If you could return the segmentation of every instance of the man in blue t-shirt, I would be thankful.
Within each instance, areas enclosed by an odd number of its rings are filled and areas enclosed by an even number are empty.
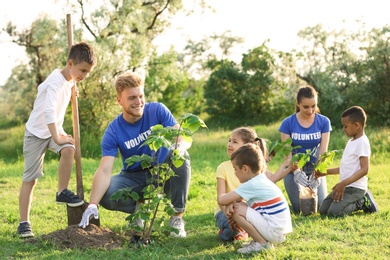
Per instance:
[[[151,128],[157,124],[179,128],[179,125],[169,110],[164,104],[156,102],[150,103],[145,103],[144,90],[144,83],[139,74],[132,72],[125,72],[116,79],[115,86],[117,94],[117,101],[122,109],[122,113],[113,120],[108,126],[104,133],[101,145],[102,149],[102,157],[99,167],[94,175],[89,206],[85,211],[79,226],[84,228],[89,224],[89,220],[93,217],[98,218],[98,204],[109,210],[116,210],[128,213],[134,212],[136,208],[137,202],[131,199],[115,201],[111,200],[110,196],[120,189],[131,187],[133,191],[140,192],[147,185],[147,181],[151,176],[149,170],[143,170],[140,164],[136,163],[128,167],[125,160],[134,155],[139,155],[146,154],[153,156],[152,152],[148,146],[141,146],[151,132]],[[182,166],[178,168],[171,168],[175,172],[175,176],[171,177],[167,184],[170,190],[171,202],[175,211],[175,215],[171,218],[169,223],[173,228],[177,229],[179,233],[171,232],[172,236],[185,237],[186,233],[182,216],[185,210],[189,187],[191,174],[190,161],[186,160]],[[123,163],[122,173],[112,176],[111,175],[115,159],[119,150]],[[192,145],[179,137],[177,150],[188,155],[187,150]],[[163,149],[159,153],[158,157],[160,161],[168,160],[172,154],[172,149]]]

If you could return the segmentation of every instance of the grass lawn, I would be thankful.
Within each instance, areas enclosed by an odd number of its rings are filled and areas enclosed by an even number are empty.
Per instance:
[[[154,243],[147,248],[131,249],[125,244],[122,248],[111,250],[97,249],[99,250],[85,249],[63,250],[49,243],[30,244],[18,238],[16,231],[19,220],[18,198],[23,168],[23,159],[12,160],[2,159],[0,166],[0,199],[2,203],[0,210],[0,259],[14,259],[18,258],[37,259],[210,259],[388,259],[390,254],[390,230],[389,226],[390,194],[388,190],[390,179],[387,172],[390,167],[389,156],[389,129],[373,129],[366,132],[370,139],[373,152],[369,175],[369,187],[379,205],[379,214],[365,214],[361,212],[342,218],[334,218],[320,217],[318,213],[310,216],[292,216],[294,230],[283,244],[276,245],[275,249],[248,256],[240,255],[237,251],[239,243],[222,243],[217,234],[218,230],[213,215],[213,210],[216,205],[216,187],[215,170],[219,163],[227,159],[225,147],[231,131],[203,130],[195,133],[193,146],[190,150],[192,161],[192,176],[187,211],[184,217],[186,222],[187,238],[183,239],[160,236],[152,237]],[[44,169],[45,175],[40,179],[35,189],[31,215],[34,234],[38,237],[67,227],[67,216],[66,207],[55,204],[55,195],[57,184],[57,159],[45,160]],[[112,230],[126,237],[126,214],[118,212],[111,212],[100,207],[101,226]],[[82,158],[85,197],[89,198],[92,176],[99,164],[99,159]],[[331,137],[330,149],[344,149],[346,138],[342,132],[333,131]],[[267,127],[261,126],[254,127],[260,136],[272,139],[279,138],[276,125]],[[281,155],[277,156],[269,165],[270,170],[275,170],[281,161]],[[338,176],[327,177],[329,191],[338,181]],[[12,146],[10,140],[5,141],[0,131],[0,148]],[[76,189],[75,175],[73,175],[69,187],[72,191]],[[122,168],[118,159],[115,168],[116,173]],[[20,145],[20,133],[12,140]],[[278,185],[285,193],[282,180]],[[340,158],[336,158],[333,166],[337,166]]]

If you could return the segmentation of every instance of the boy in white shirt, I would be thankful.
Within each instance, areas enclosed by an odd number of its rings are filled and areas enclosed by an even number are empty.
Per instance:
[[[74,159],[75,150],[73,137],[65,132],[63,128],[64,117],[66,112],[67,107],[71,99],[72,88],[76,83],[86,78],[93,69],[96,64],[96,57],[93,48],[86,43],[81,43],[73,45],[69,53],[66,65],[63,69],[55,69],[38,87],[38,91],[31,114],[26,124],[23,149],[24,159],[24,168],[22,184],[19,197],[20,223],[18,227],[17,234],[22,238],[28,238],[34,236],[29,218],[33,192],[37,179],[43,175],[42,169],[44,157],[46,150],[50,150],[60,155],[58,170],[58,189],[56,195],[56,202],[59,204],[66,204],[71,207],[76,207],[81,205],[85,202],[77,196],[71,191],[67,189]]]
[[[246,231],[254,240],[242,248],[238,249],[238,253],[251,253],[273,248],[273,244],[278,244],[284,242],[288,233],[292,232],[292,226],[291,217],[288,205],[282,192],[277,185],[267,178],[265,174],[266,168],[266,161],[258,145],[249,143],[242,146],[231,155],[231,159],[235,174],[240,181],[241,185],[233,191],[220,195],[218,199],[219,204],[225,206],[225,214],[232,217],[235,223],[231,223],[233,226],[240,227]]]
[[[368,139],[364,132],[364,128],[366,123],[366,115],[364,110],[358,106],[353,106],[343,112],[341,120],[344,132],[347,136],[352,138],[347,143],[342,156],[339,167],[335,168],[327,169],[326,174],[316,171],[314,176],[318,177],[331,174],[340,174],[340,182],[333,187],[331,192],[324,200],[319,210],[321,215],[338,216],[348,215],[357,210],[362,210],[367,213],[373,213],[378,211],[378,207],[375,202],[372,194],[368,189],[368,179],[366,176],[369,170],[370,160],[370,144]]]

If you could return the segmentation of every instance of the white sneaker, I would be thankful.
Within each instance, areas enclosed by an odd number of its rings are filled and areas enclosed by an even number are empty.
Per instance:
[[[126,227],[128,228],[132,226],[130,225],[136,226],[142,229],[144,228],[145,222],[144,220],[140,218],[136,218],[132,223],[130,222],[129,221]],[[134,212],[138,211],[140,208],[140,204],[137,200],[135,210]]]
[[[169,226],[177,230],[176,232],[174,231],[173,230],[170,234],[175,237],[179,237],[183,238],[186,237],[185,224],[184,220],[180,217],[174,216],[170,219],[169,224]]]
[[[255,241],[251,241],[250,243],[244,243],[242,248],[238,249],[238,252],[241,253],[246,254],[254,252],[259,252],[263,250],[268,250],[273,248],[273,246],[271,243],[267,242],[266,244],[262,245],[259,243]]]
[[[145,224],[144,220],[140,218],[138,218],[134,220],[133,224],[136,226],[138,226],[138,227],[143,229],[144,228],[144,224]]]
[[[135,219],[133,222],[131,222],[129,221],[126,226],[126,228],[129,228],[133,226],[136,226],[142,229],[144,228],[144,224],[145,224],[144,220],[140,218]]]
[[[265,247],[267,249],[273,249],[274,247],[274,245],[272,243],[268,242],[264,245],[262,246]],[[241,244],[243,247],[247,247],[251,245],[253,243],[255,243],[255,241],[251,240],[253,241],[247,242],[245,242]]]

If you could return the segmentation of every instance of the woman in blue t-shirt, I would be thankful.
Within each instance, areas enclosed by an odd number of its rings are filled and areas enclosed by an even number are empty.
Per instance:
[[[316,149],[317,153],[316,156],[312,156],[311,159],[302,169],[307,175],[309,178],[314,169],[314,165],[319,155],[327,151],[328,147],[331,128],[330,120],[325,116],[319,114],[319,108],[317,107],[318,99],[318,95],[315,89],[310,86],[300,87],[298,91],[296,101],[296,112],[290,116],[284,119],[279,129],[281,133],[281,140],[284,141],[290,137],[292,140],[292,146],[301,146],[301,148],[294,150],[291,155],[297,153],[305,153],[307,149],[311,150]],[[294,179],[294,175],[291,171],[284,179],[285,188],[291,203],[293,212],[298,214],[300,211],[299,188]],[[325,176],[319,179],[320,184],[317,191],[318,201],[318,207],[319,207],[327,194],[327,186]]]

